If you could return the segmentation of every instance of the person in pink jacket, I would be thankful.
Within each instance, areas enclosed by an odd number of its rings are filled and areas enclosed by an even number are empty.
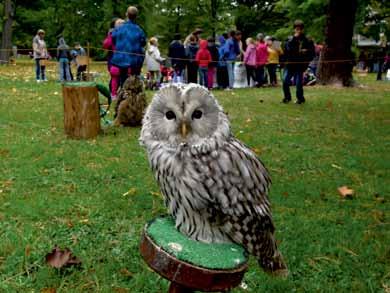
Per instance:
[[[256,46],[255,42],[253,38],[248,38],[246,41],[247,48],[244,54],[244,62],[246,69],[248,86],[252,85],[251,84],[251,77],[254,82],[256,82],[256,71],[257,57]]]
[[[257,57],[255,58],[257,59],[256,64],[257,62],[256,76],[257,86],[260,87],[265,83],[265,67],[267,63],[268,58],[268,54],[267,45],[264,40],[264,35],[260,33],[257,36],[257,40],[256,53]]]
[[[108,56],[107,60],[108,70],[110,74],[111,78],[109,85],[111,92],[111,96],[112,100],[116,100],[117,98],[117,91],[119,86],[120,78],[120,69],[117,67],[111,64],[111,60],[113,53],[115,50],[115,46],[113,42],[112,35],[112,33],[113,29],[111,29],[107,35],[103,43],[103,48],[107,50],[108,50]],[[124,20],[119,18],[115,20],[115,28],[117,28],[123,24]]]

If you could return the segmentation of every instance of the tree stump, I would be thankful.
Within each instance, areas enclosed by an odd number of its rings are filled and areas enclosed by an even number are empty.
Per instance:
[[[247,269],[247,263],[248,259],[245,250],[241,247],[233,243],[229,244],[214,243],[208,244],[191,240],[176,230],[174,222],[170,217],[162,217],[154,220],[145,226],[141,240],[140,249],[142,255],[146,263],[155,271],[160,275],[170,281],[169,293],[191,293],[195,291],[210,292],[225,292],[230,290],[240,284]]]
[[[78,139],[88,139],[95,138],[100,131],[99,99],[98,94],[98,90],[95,83],[91,82],[77,82],[73,83],[65,83],[62,88],[64,103],[64,127],[65,133],[68,137]]]

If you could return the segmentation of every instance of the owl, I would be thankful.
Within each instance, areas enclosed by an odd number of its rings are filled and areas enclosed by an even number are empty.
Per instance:
[[[126,80],[121,88],[118,93],[118,100],[115,111],[115,115],[116,117],[114,123],[115,125],[132,126],[137,126],[141,125],[143,115],[147,105],[143,82],[136,76],[130,76]]]
[[[170,84],[156,93],[146,111],[141,132],[140,143],[145,147],[152,170],[163,194],[168,211],[175,220],[175,225],[178,230],[192,239],[208,243],[219,243],[234,242],[243,246],[248,252],[256,257],[260,265],[265,271],[278,275],[286,276],[288,271],[282,256],[277,247],[269,199],[267,195],[271,180],[265,167],[250,149],[232,135],[228,118],[212,94],[205,88],[195,84],[184,85]]]

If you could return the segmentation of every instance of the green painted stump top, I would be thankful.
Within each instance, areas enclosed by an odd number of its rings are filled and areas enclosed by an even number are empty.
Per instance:
[[[171,255],[182,261],[187,262],[199,267],[216,270],[231,270],[239,267],[246,263],[248,259],[247,254],[241,246],[233,243],[213,243],[209,244],[192,240],[178,231],[175,227],[174,221],[170,216],[156,218],[150,222],[146,230],[147,235],[162,249]]]
[[[98,85],[94,82],[66,82],[65,81],[64,86],[69,87],[95,87]]]

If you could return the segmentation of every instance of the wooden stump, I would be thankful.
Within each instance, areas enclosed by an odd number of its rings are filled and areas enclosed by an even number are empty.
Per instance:
[[[161,276],[170,281],[169,293],[191,293],[196,291],[207,292],[226,292],[238,286],[241,282],[247,269],[247,259],[228,269],[216,269],[201,267],[197,264],[187,262],[182,260],[165,250],[166,248],[159,245],[156,242],[148,233],[148,228],[156,222],[154,221],[144,227],[140,247],[140,251],[146,263]],[[170,243],[169,246],[176,243]],[[210,255],[210,258],[214,256]]]
[[[99,100],[97,87],[95,83],[81,82],[77,82],[73,83],[66,83],[63,85],[64,113],[64,125],[65,133],[68,137],[78,139],[86,139],[95,138],[98,134],[100,130]]]

